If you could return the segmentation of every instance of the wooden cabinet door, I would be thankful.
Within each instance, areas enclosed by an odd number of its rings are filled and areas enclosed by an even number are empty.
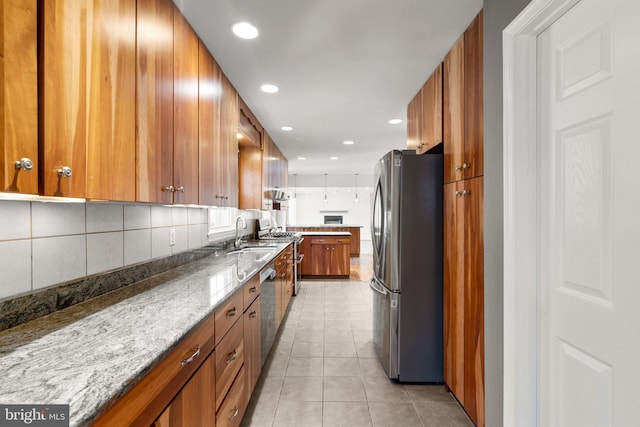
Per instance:
[[[331,273],[330,267],[331,259],[331,246],[322,244],[311,244],[311,275],[330,275]]]
[[[136,52],[135,48],[136,30],[136,3],[117,0],[93,0],[92,5],[90,36],[86,43],[90,53],[87,63],[89,70],[87,82],[88,90],[86,192],[87,198],[123,201],[135,201],[136,151],[135,140],[136,108]]]
[[[198,85],[199,39],[184,17],[177,10],[174,14],[174,138],[174,203],[184,204],[182,203],[197,204],[199,195],[198,184]]]
[[[348,230],[351,234],[351,241],[350,256],[355,257],[359,257],[360,253],[360,227],[349,227]]]
[[[311,238],[307,236],[298,246],[298,252],[304,255],[300,264],[300,271],[301,275],[312,275],[312,265],[311,258],[312,260],[311,247]]]
[[[2,78],[0,93],[0,115],[0,151],[3,163],[0,172],[0,191],[6,191],[36,194],[38,190],[38,78],[37,55],[37,0],[3,0],[3,4],[0,8],[0,19],[2,23],[0,30],[0,74]],[[16,168],[16,163],[25,158],[24,167]]]
[[[442,92],[443,85],[442,78],[442,63],[434,71],[428,80],[426,81],[421,90],[422,94],[422,123],[421,138],[416,151],[421,154],[427,151],[443,141],[443,123],[442,119],[443,115]]]
[[[329,246],[331,250],[330,275],[349,275],[350,269],[350,244],[337,244]]]
[[[244,341],[245,363],[247,390],[249,396],[255,387],[261,371],[261,349],[260,345],[261,323],[261,300],[259,295],[247,309],[244,316]]]
[[[137,123],[136,142],[137,157],[136,174],[136,201],[169,204],[173,203],[173,192],[162,190],[173,185],[173,143],[174,139],[173,128],[173,61],[173,21],[174,7],[171,0],[137,0],[136,80]]]
[[[220,140],[221,148],[219,153],[218,166],[222,174],[222,185],[224,196],[224,206],[238,207],[238,143],[237,138],[239,118],[238,96],[236,90],[224,74],[221,74],[221,86],[222,92],[221,96],[220,117]]]
[[[482,10],[464,34],[464,158],[464,179],[483,176],[483,138],[484,134],[483,103],[483,15]]]
[[[82,197],[112,200],[135,201],[135,60],[136,14],[135,3],[112,0],[80,0],[75,2],[49,1],[43,3],[44,26],[42,62],[44,73],[42,100],[43,141],[42,192],[46,195]]]
[[[42,125],[40,180],[41,194],[51,196],[86,197],[87,124],[87,101],[89,89],[87,75],[87,71],[90,60],[88,54],[91,43],[90,33],[91,15],[88,0],[68,1],[60,0],[42,1],[43,30],[41,58],[43,73],[40,120]],[[63,168],[69,168],[63,177],[57,173]]]
[[[407,109],[407,149],[417,149],[421,142],[422,137],[421,132],[422,134],[422,91],[420,90],[409,103]]]
[[[221,71],[217,63],[201,41],[199,45],[199,169],[199,203],[203,205],[224,206],[223,170],[219,166],[221,155],[220,126],[220,101]]]
[[[465,98],[464,85],[464,69],[465,37],[461,36],[452,48],[445,58],[443,68],[443,135],[444,143],[443,147],[444,159],[444,182],[449,183],[463,179],[464,129]]]
[[[215,398],[214,394],[215,376],[215,350],[198,369],[187,383],[154,423],[152,427],[178,427],[201,426],[215,426],[215,409],[213,406]]]
[[[464,406],[471,418],[478,427],[484,426],[484,251],[483,228],[483,177],[463,181],[464,215],[464,290],[465,298],[464,307],[465,341],[464,345],[465,351],[464,363],[465,367]]]
[[[446,384],[460,402],[464,402],[465,394],[464,386],[465,364],[464,342],[465,324],[464,247],[464,200],[462,193],[464,181],[451,183],[444,185],[444,331],[444,378]]]

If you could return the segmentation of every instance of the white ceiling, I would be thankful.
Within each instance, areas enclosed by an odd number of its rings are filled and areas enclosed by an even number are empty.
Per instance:
[[[393,126],[387,123],[390,118],[406,118],[406,105],[482,7],[483,0],[174,0],[246,102],[288,159],[290,174],[371,174],[376,160],[389,150],[406,148],[406,122]],[[261,32],[255,40],[242,40],[233,35],[230,25],[239,21],[249,21]],[[258,89],[262,83],[272,83],[281,87],[277,94],[265,94]],[[293,126],[292,133],[279,130],[284,125]],[[356,143],[348,147],[341,143],[348,138]],[[302,155],[308,160],[296,160]]]

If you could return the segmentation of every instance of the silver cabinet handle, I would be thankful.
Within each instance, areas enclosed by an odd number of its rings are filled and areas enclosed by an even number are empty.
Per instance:
[[[236,417],[238,416],[239,412],[238,406],[236,405],[235,404],[235,409],[234,413],[228,420],[227,424],[231,424]]]
[[[464,196],[470,195],[470,190],[463,190],[462,193],[463,197]]]
[[[175,190],[173,186],[171,185],[169,186],[163,186],[162,189],[163,192],[169,192],[173,193]]]
[[[237,310],[235,306],[233,308],[226,313],[225,317],[228,319],[236,315],[237,314]]]
[[[230,357],[227,359],[226,364],[228,365],[232,362],[237,359],[237,353],[235,349],[234,349],[232,353],[230,353]]]
[[[185,190],[183,186],[181,186],[174,189],[176,190],[174,191],[184,193]]]
[[[462,170],[462,166],[455,166],[455,170],[456,172],[460,172]]]
[[[249,289],[249,293],[254,293],[258,290],[257,289],[254,285],[254,287],[252,287]]]
[[[182,359],[181,366],[183,367],[192,362],[199,356],[200,352],[200,348],[199,344],[198,344],[195,351],[194,352],[191,356],[183,360]]]
[[[463,169],[467,169],[471,167],[471,164],[465,163],[463,163],[462,168]]]
[[[15,162],[15,168],[19,170],[19,169],[26,170],[31,170],[33,167],[33,161],[30,159],[25,157]]]
[[[463,194],[463,192],[461,191],[455,191],[455,195],[458,196],[464,195]]]
[[[72,176],[72,170],[71,168],[67,166],[63,166],[62,168],[58,169],[57,174],[58,172],[58,176],[68,178]]]
[[[258,312],[254,311],[250,313],[249,316],[250,319],[255,319],[257,317],[257,313]]]

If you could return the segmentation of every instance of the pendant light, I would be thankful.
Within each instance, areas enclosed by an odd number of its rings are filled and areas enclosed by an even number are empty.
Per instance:
[[[329,175],[325,173],[324,176],[324,198],[323,200],[325,203],[328,202],[327,195],[327,175]]]
[[[357,202],[358,202],[358,173],[356,173],[355,176],[355,197],[354,201]]]

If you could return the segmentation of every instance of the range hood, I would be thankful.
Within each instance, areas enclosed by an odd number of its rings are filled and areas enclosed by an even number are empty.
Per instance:
[[[271,189],[273,190],[268,190],[264,192],[265,199],[266,198],[275,201],[285,201],[289,200],[289,196],[285,193],[282,191],[278,189]]]

